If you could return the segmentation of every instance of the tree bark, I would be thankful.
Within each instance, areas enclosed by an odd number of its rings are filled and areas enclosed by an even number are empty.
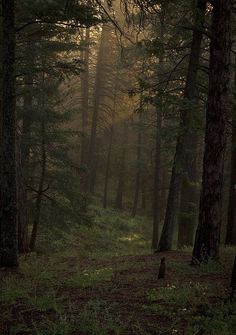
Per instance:
[[[106,51],[106,44],[109,38],[111,28],[107,25],[103,25],[99,50],[96,72],[95,88],[94,97],[94,106],[92,119],[92,123],[90,139],[88,157],[88,161],[89,175],[87,188],[88,188],[90,193],[94,193],[96,174],[96,151],[97,129],[98,121],[102,87],[103,80],[102,76],[103,70],[103,63],[104,55]]]
[[[235,259],[233,268],[231,278],[231,285],[230,285],[232,290],[231,293],[231,301],[235,301],[236,299],[236,257],[235,255]]]
[[[84,71],[81,76],[81,81],[82,103],[82,130],[81,153],[81,166],[84,167],[87,165],[87,161],[88,147],[89,146],[87,134],[88,128],[88,122],[89,100],[89,53],[90,33],[90,29],[86,27],[85,38],[85,50],[83,50],[82,59],[84,63]],[[83,175],[81,179],[81,190],[86,193],[86,181],[87,175]]]
[[[135,217],[137,212],[138,205],[139,199],[140,190],[141,186],[141,173],[142,175],[141,168],[142,148],[142,110],[140,110],[139,113],[138,135],[137,144],[137,169],[135,183],[135,190],[133,206],[132,211],[132,217]],[[140,104],[142,107],[142,98],[141,96]]]
[[[25,91],[23,99],[23,110],[24,108],[23,115],[22,125],[21,148],[21,154],[22,164],[24,172],[27,181],[28,177],[29,169],[29,162],[31,142],[31,128],[33,120],[33,97],[32,93],[33,81],[33,75],[31,69],[24,77],[24,85]],[[34,64],[34,55],[32,51],[32,46],[29,41],[27,44],[27,50],[26,52],[30,67]]]
[[[17,191],[18,213],[17,217],[18,223],[18,252],[21,253],[25,253],[29,251],[28,227],[29,221],[29,207],[27,199],[27,195],[26,186],[24,181],[22,164],[21,151],[20,145],[18,143],[17,150]]]
[[[110,173],[111,153],[112,153],[113,135],[114,130],[112,125],[110,130],[109,143],[107,158],[106,165],[105,179],[104,188],[103,204],[103,208],[107,208],[107,204],[108,190],[109,181]]]
[[[124,209],[123,208],[123,197],[125,181],[126,167],[127,146],[128,134],[128,126],[126,122],[124,122],[123,134],[122,139],[123,137],[122,146],[122,150],[120,162],[118,179],[118,183],[116,201],[116,208],[120,210]]]
[[[235,69],[234,92],[234,108],[233,112],[232,129],[231,152],[231,167],[230,188],[228,212],[228,221],[226,235],[226,242],[225,240],[226,245],[236,245],[236,107],[236,57],[235,60]]]
[[[147,189],[146,191],[146,179],[144,173],[144,172],[143,170],[142,177],[142,192],[141,207],[143,212],[145,212],[147,208],[146,193]]]
[[[199,201],[200,194],[198,185],[199,177],[197,164],[198,160],[198,143],[199,137],[197,131],[193,131],[192,136],[189,138],[188,147],[186,151],[185,163],[184,164],[185,169],[184,170],[182,188],[181,192],[180,211],[178,219],[178,249],[186,246],[193,246],[194,240],[194,230],[197,225],[197,221]]]
[[[2,80],[2,88],[1,133],[2,137],[1,142],[1,192],[0,225],[0,267],[14,267],[18,265],[17,248],[17,187],[16,164],[16,116],[15,112],[16,108],[15,75],[15,0],[2,0]]]
[[[33,225],[30,242],[30,250],[33,251],[35,250],[37,236],[38,228],[40,221],[41,210],[43,195],[44,189],[44,185],[46,169],[46,147],[45,134],[46,136],[45,129],[45,122],[43,119],[41,122],[41,172],[37,194],[35,205],[35,209]]]
[[[226,124],[228,105],[228,101],[230,78],[230,60],[231,40],[230,31],[232,4],[231,0],[216,0],[213,7],[212,30],[212,35],[210,51],[209,95],[206,122],[205,149],[203,167],[203,176],[201,196],[200,207],[199,223],[196,235],[192,261],[194,264],[208,261],[210,259],[218,259],[219,255],[220,234],[222,218],[222,194],[224,171],[224,165],[226,142]]]
[[[30,161],[31,134],[31,130],[33,119],[33,97],[32,93],[33,81],[33,75],[31,69],[24,77],[25,92],[23,99],[23,112],[22,129],[20,143],[18,147],[17,154],[17,173],[18,195],[18,250],[21,254],[29,251],[28,225],[29,223],[29,207],[28,194],[27,187],[30,175],[29,167]],[[32,50],[32,43],[29,41],[27,41],[26,51],[27,59],[27,65],[31,67],[34,65],[35,57],[34,53]]]
[[[158,248],[159,234],[159,228],[161,217],[161,162],[161,135],[162,119],[162,115],[161,111],[157,110],[156,113],[156,137],[155,158],[155,169],[154,180],[153,211],[153,225],[152,242],[152,246],[153,250]]]
[[[162,125],[163,99],[162,94],[164,93],[160,89],[159,103],[156,107],[156,134],[155,157],[155,163],[154,180],[153,203],[153,222],[152,245],[152,249],[158,249],[159,233],[159,229],[161,218],[161,160],[161,156],[162,138],[161,133]],[[160,42],[164,43],[165,19],[165,9],[163,6],[160,16]],[[161,51],[159,59],[159,68],[157,73],[160,81],[161,81],[163,77],[164,57],[164,51]]]
[[[159,251],[166,251],[171,250],[176,219],[178,215],[179,205],[179,200],[183,177],[183,170],[189,138],[192,134],[191,133],[192,113],[185,109],[181,110],[180,119],[180,132],[177,140],[176,149],[173,165],[171,178],[166,211],[164,223],[162,232],[158,247]],[[189,103],[193,103],[196,98],[197,75],[201,52],[201,45],[205,20],[206,2],[205,0],[198,0],[197,3],[195,24],[195,28],[193,34],[190,57],[184,93],[184,99]]]

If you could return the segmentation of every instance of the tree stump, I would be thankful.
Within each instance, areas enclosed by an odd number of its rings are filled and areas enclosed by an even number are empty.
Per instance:
[[[231,302],[232,300],[235,301],[236,299],[236,255],[235,257],[234,266],[233,268],[231,280],[231,290],[232,288],[231,295]]]
[[[165,257],[164,256],[161,260],[160,266],[159,270],[158,279],[165,279],[166,269]]]

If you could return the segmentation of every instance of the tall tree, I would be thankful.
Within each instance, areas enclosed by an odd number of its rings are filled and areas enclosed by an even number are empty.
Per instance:
[[[85,32],[84,41],[85,45],[83,50],[82,51],[82,60],[84,64],[84,71],[81,76],[81,82],[82,104],[82,131],[81,152],[81,166],[85,166],[87,162],[88,141],[87,134],[88,120],[89,114],[88,116],[89,102],[89,60],[90,52],[89,48],[90,38],[90,29],[86,28]],[[82,188],[84,191],[84,179],[86,178],[82,178]]]
[[[94,192],[96,175],[96,170],[97,156],[96,149],[97,131],[99,115],[99,111],[101,102],[101,97],[104,83],[103,82],[104,60],[105,56],[106,48],[109,42],[109,38],[111,33],[111,28],[108,24],[104,24],[102,29],[101,38],[99,49],[98,56],[96,71],[95,87],[94,96],[94,101],[92,121],[90,140],[88,155],[88,163],[89,173],[88,184],[87,186],[89,191],[92,193]]]
[[[186,151],[186,155],[184,164],[183,179],[180,202],[180,209],[178,219],[178,248],[181,248],[185,246],[193,246],[194,240],[194,230],[197,225],[198,210],[199,204],[199,198],[200,194],[198,183],[199,183],[198,160],[199,153],[198,148],[198,144],[199,140],[198,131],[193,130],[192,135],[189,139],[188,143],[188,147]]]
[[[230,185],[228,213],[228,221],[226,235],[226,242],[225,240],[226,245],[236,245],[236,57],[235,60],[235,68],[234,91],[233,111],[232,122],[232,128],[231,151],[231,168]]]
[[[117,82],[117,77],[116,80],[114,90],[113,105],[111,113],[111,123],[109,129],[109,140],[107,157],[106,161],[105,178],[104,188],[103,205],[104,208],[107,208],[108,191],[110,174],[110,167],[111,163],[112,149],[114,134],[114,126],[115,116],[117,104],[117,89],[118,91]],[[118,72],[117,70],[117,74],[118,76]]]
[[[191,133],[192,114],[189,110],[196,98],[196,90],[198,69],[201,52],[201,45],[202,41],[205,18],[206,4],[206,0],[198,0],[197,2],[195,23],[192,40],[190,56],[185,88],[184,93],[184,98],[188,104],[188,108],[181,109],[180,122],[180,132],[177,139],[176,150],[173,165],[169,191],[166,211],[163,229],[162,232],[158,247],[159,251],[163,251],[170,250],[172,247],[173,236],[177,215],[178,217],[179,201],[180,192],[183,178],[183,170],[189,138],[192,134]]]
[[[161,150],[162,140],[161,136],[162,120],[163,99],[162,95],[163,91],[161,88],[160,93],[158,98],[157,96],[156,117],[156,135],[155,133],[156,138],[155,151],[154,180],[153,203],[153,222],[152,245],[152,249],[158,249],[159,233],[159,229],[161,217],[161,157]],[[164,43],[165,16],[165,8],[164,5],[160,14],[160,39],[161,43]],[[160,52],[159,61],[158,78],[161,82],[163,79],[164,53],[164,52],[163,46]]]
[[[16,108],[15,75],[15,0],[2,0],[2,43],[2,84],[2,98],[1,121],[1,182],[0,227],[0,267],[14,267],[18,265],[17,250],[17,187],[16,164],[16,117],[15,112]]]
[[[156,112],[156,136],[155,157],[155,161],[154,182],[154,186],[153,207],[153,223],[152,244],[152,248],[157,250],[159,238],[159,229],[161,217],[161,162],[161,135],[162,115],[162,111],[158,110]]]
[[[37,235],[40,221],[41,213],[42,203],[44,192],[45,175],[46,171],[46,167],[47,159],[46,155],[45,132],[45,120],[42,120],[41,123],[41,149],[40,147],[41,153],[41,171],[38,189],[35,204],[35,210],[33,223],[33,227],[30,240],[30,251],[34,251],[36,244]]]
[[[232,0],[217,0],[213,2],[212,33],[210,51],[210,65],[208,103],[206,120],[205,149],[203,167],[203,176],[201,196],[200,207],[199,223],[196,235],[192,262],[198,264],[209,259],[217,259],[219,255],[220,234],[222,219],[222,194],[224,166],[226,142],[226,124],[228,105],[228,101],[230,78],[230,60],[231,42],[230,29],[232,5]]]
[[[133,203],[132,212],[132,217],[135,217],[137,212],[138,205],[140,192],[141,185],[142,169],[142,142],[143,137],[142,133],[143,121],[143,97],[141,93],[140,102],[140,106],[138,112],[139,116],[138,121],[138,127],[137,146],[137,168],[135,180],[135,190]]]
[[[127,121],[124,121],[123,127],[122,138],[122,145],[121,152],[120,163],[118,173],[118,182],[116,200],[116,207],[120,210],[124,209],[123,208],[123,196],[125,183],[126,167],[127,150],[128,130],[128,126]]]

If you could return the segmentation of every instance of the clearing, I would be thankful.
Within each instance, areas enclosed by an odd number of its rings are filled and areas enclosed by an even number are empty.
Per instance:
[[[212,263],[199,267],[190,267],[191,251],[178,251],[152,255],[147,247],[149,242],[146,236],[140,232],[149,224],[138,218],[134,223],[129,217],[129,229],[123,227],[121,218],[115,218],[109,226],[107,223],[108,217],[101,216],[97,222],[96,237],[92,228],[80,228],[80,238],[73,232],[69,240],[71,247],[63,252],[45,255],[35,254],[27,255],[21,258],[20,270],[13,272],[0,271],[1,281],[0,304],[0,335],[104,335],[113,334],[136,335],[183,334],[187,335],[200,334],[214,335],[219,334],[236,334],[236,305],[228,303],[230,275],[234,257],[234,249],[223,249],[221,263]],[[160,258],[166,256],[167,268],[166,280],[157,280]],[[81,246],[91,251],[83,254],[79,253]],[[109,230],[113,231],[116,225],[116,234],[109,239]],[[141,230],[139,222],[144,222]],[[127,221],[127,216],[122,218]],[[136,224],[140,227],[138,231]]]

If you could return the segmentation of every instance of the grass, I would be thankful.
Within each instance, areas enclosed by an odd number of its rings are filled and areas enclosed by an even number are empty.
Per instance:
[[[148,328],[153,321],[148,318],[152,317],[157,334],[180,334],[184,328],[186,335],[236,335],[236,307],[227,301],[227,284],[225,274],[230,273],[235,255],[235,248],[222,248],[220,263],[214,262],[198,267],[193,267],[177,256],[167,256],[167,274],[171,274],[170,278],[163,282],[156,280],[160,259],[160,255],[150,256],[151,221],[144,217],[131,218],[129,214],[117,212],[110,209],[106,210],[93,206],[92,211],[95,218],[93,226],[82,226],[72,227],[71,231],[63,234],[62,240],[58,240],[51,233],[49,241],[38,242],[45,248],[36,253],[20,257],[20,273],[10,274],[2,279],[0,291],[0,313],[5,324],[10,324],[10,335],[73,335],[77,333],[89,335],[119,335],[132,328],[133,333],[139,335],[151,334]],[[0,334],[6,335],[2,329],[0,321]],[[114,299],[111,290],[115,292]],[[132,255],[124,258],[123,255]]]
[[[110,281],[112,277],[113,273],[113,272],[112,268],[101,268],[103,269],[91,270],[84,270],[83,272],[79,273],[79,272],[72,275],[65,283],[66,286],[71,287],[83,287],[81,288],[91,287],[97,284],[97,283]]]
[[[192,334],[196,334],[219,335],[236,335],[236,304],[225,303],[221,303],[214,307],[208,306],[208,309],[204,311],[200,314],[192,318],[191,322],[190,331],[192,331]]]
[[[86,257],[102,257],[123,255],[130,254],[145,254],[150,253],[150,240],[152,228],[152,222],[145,217],[139,216],[135,218],[131,218],[130,214],[121,212],[111,209],[103,209],[94,205],[90,207],[93,218],[93,225],[80,225],[72,227],[71,231],[60,233],[60,239],[56,239],[53,237],[58,235],[57,233],[53,234],[50,232],[46,235],[47,237],[45,241],[45,230],[40,234],[38,243],[41,247],[39,251],[43,254],[48,254],[57,253],[66,256],[79,255]]]
[[[112,334],[117,335],[122,334],[123,328],[120,321],[115,319],[106,302],[101,300],[92,300],[88,302],[88,303],[79,318],[80,330],[86,334],[97,335],[105,335]]]
[[[20,299],[22,299],[28,296],[32,291],[32,284],[30,280],[27,280],[15,277],[8,277],[4,279],[3,278],[0,289],[0,301],[5,302],[9,302],[13,303]]]

